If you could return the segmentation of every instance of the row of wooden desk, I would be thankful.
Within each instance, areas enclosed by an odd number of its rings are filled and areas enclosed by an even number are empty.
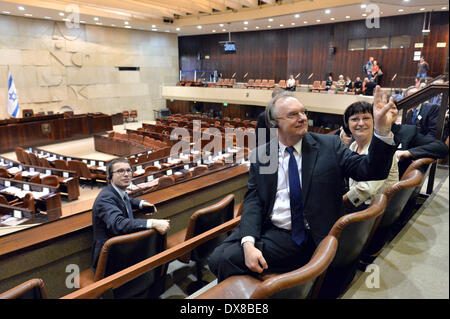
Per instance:
[[[4,120],[0,121],[0,152],[5,152],[13,150],[17,146],[30,146],[46,144],[50,144],[60,140],[75,138],[79,138],[91,136],[96,133],[112,130],[112,116],[101,113],[89,113],[87,114],[79,114],[65,118],[63,114],[58,114],[15,119]]]

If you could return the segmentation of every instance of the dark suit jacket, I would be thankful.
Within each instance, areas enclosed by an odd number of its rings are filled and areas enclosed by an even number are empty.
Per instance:
[[[437,104],[423,103],[421,107],[417,118],[415,124],[420,130],[419,132],[424,135],[428,135],[433,138],[436,136],[437,128],[437,124],[439,113],[439,107]],[[412,110],[407,113],[406,120],[406,124],[412,125]]]
[[[93,205],[92,214],[93,235],[92,258],[92,268],[96,268],[99,255],[104,243],[109,239],[115,236],[126,234],[146,229],[147,220],[131,219],[129,217],[125,204],[120,195],[110,183],[99,193]],[[133,209],[139,208],[140,200],[130,198],[131,205]]]
[[[258,136],[259,129],[264,129],[266,138],[265,142],[267,143],[270,139],[270,131],[267,126],[267,124],[265,118],[265,111],[264,111],[259,114],[257,119],[256,134],[256,146],[258,146],[259,139]]]
[[[345,177],[350,177],[355,180],[377,180],[384,179],[388,176],[396,146],[388,145],[374,136],[367,156],[361,156],[344,147],[338,136],[308,133],[303,137],[302,148],[302,192],[304,215],[310,226],[312,235],[316,245],[326,236],[337,219],[343,215],[342,197],[343,193],[342,184]],[[262,164],[263,152],[269,153],[270,143],[259,147],[252,152],[248,190],[245,196],[242,218],[239,226],[240,237],[251,236],[258,240],[265,225],[270,222],[270,217],[274,204],[277,190],[278,172],[278,152],[276,152],[276,166],[275,173],[269,174],[261,174],[259,169],[270,164]]]
[[[408,150],[413,155],[413,159],[400,160],[398,164],[399,168],[399,177],[401,178],[403,174],[412,161],[416,159],[427,157],[436,159],[441,158],[445,158],[448,154],[448,148],[446,144],[428,135],[424,135],[420,133],[420,128],[414,125],[400,125],[394,124],[391,129],[394,134],[394,139],[399,146],[398,150]]]

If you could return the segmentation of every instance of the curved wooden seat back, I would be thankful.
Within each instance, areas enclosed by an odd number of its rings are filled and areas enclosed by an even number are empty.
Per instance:
[[[31,279],[1,294],[0,295],[0,299],[47,299],[47,295],[44,283],[42,279]]]
[[[58,177],[54,175],[48,175],[50,176],[46,176],[41,179],[41,184],[55,187],[59,187],[60,185]]]
[[[68,164],[65,160],[57,159],[53,162],[55,166],[55,168],[64,170],[68,170]]]
[[[18,161],[24,164],[25,163],[24,154],[23,156],[24,150],[24,149],[20,147],[15,147],[15,153]]]
[[[9,178],[9,174],[7,170],[8,169],[6,169],[2,167],[0,167],[0,177],[3,178]]]
[[[263,281],[248,275],[240,276],[231,276],[197,297],[197,299],[241,299],[288,298],[303,299],[309,296],[315,279],[325,271],[334,258],[338,244],[338,240],[333,236],[329,235],[321,241],[309,262],[305,265],[295,270],[285,273],[273,276]]]
[[[196,211],[190,218],[185,237],[185,241],[205,232],[234,218],[234,195],[230,194],[218,202],[210,206]],[[180,261],[189,262],[190,259],[200,263],[206,260],[215,248],[227,237],[226,234],[222,234],[204,244],[197,247],[185,255],[181,256],[179,259]]]
[[[395,183],[387,188],[384,193],[390,198],[389,203],[382,218],[378,227],[383,228],[390,227],[397,219],[400,215],[403,209],[408,201],[416,186],[418,186],[422,181],[423,174],[418,170],[414,169],[405,174],[399,182]]]
[[[166,237],[161,235],[155,229],[151,229],[129,234],[113,237],[106,241],[102,248],[97,265],[94,281],[98,281],[103,278],[111,275],[140,262],[165,250],[166,246]],[[150,292],[151,286],[162,279],[164,264],[132,280],[113,291],[115,298],[146,298]]]
[[[335,223],[330,232],[329,233],[339,239],[339,246],[337,250],[336,255],[330,267],[342,268],[351,264],[357,260],[366,244],[374,227],[376,219],[382,216],[388,204],[388,197],[383,194],[379,194],[372,202],[371,206],[362,211],[349,214],[343,216]]]

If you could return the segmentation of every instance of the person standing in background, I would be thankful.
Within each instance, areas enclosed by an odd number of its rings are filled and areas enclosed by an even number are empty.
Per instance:
[[[420,58],[420,62],[418,64],[417,78],[426,78],[429,70],[429,65],[425,60],[423,56]]]

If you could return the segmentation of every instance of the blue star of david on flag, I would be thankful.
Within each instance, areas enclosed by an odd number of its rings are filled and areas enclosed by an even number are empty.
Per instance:
[[[7,102],[8,114],[9,114],[13,117],[18,117],[19,111],[19,104],[17,92],[15,87],[11,73],[9,71],[8,90],[8,104]]]

